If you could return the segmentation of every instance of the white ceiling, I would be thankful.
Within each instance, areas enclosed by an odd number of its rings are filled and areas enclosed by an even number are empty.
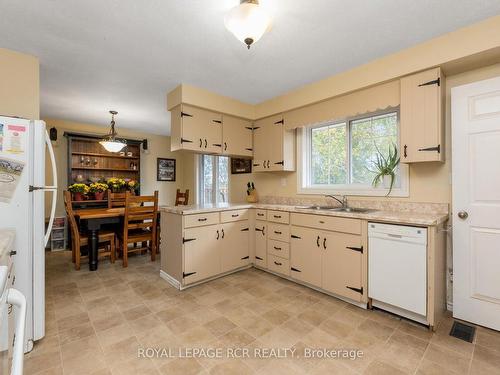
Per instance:
[[[118,110],[117,127],[136,129],[156,134],[169,134],[169,116],[165,108],[165,94],[180,83],[187,83],[251,103],[257,103],[299,87],[464,26],[500,13],[500,0],[260,0],[274,15],[273,29],[249,50],[225,29],[223,19],[226,11],[240,0],[0,0],[0,46],[39,56],[41,66],[41,116],[107,125],[109,121],[108,109]]]

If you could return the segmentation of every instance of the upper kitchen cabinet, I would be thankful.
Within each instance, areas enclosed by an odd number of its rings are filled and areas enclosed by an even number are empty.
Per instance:
[[[401,88],[401,105],[400,110],[401,132],[401,162],[406,163],[437,161],[444,161],[444,131],[443,108],[444,80],[440,67],[402,78],[400,82]]]
[[[284,116],[280,114],[259,120],[254,123],[253,140],[253,169],[256,172],[271,171],[295,171],[295,132],[292,130],[286,130]]]
[[[222,147],[222,115],[211,111],[183,104],[171,109],[171,150],[173,151],[182,149],[195,151],[203,153],[221,153]]]
[[[223,115],[223,125],[222,130],[223,139],[222,146],[222,154],[228,155],[252,157],[252,122],[244,119],[227,115]]]

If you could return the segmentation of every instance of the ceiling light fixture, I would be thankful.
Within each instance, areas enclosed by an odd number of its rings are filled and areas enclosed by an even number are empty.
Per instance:
[[[250,50],[250,46],[261,38],[265,32],[269,30],[271,25],[271,18],[267,13],[259,4],[258,0],[240,0],[240,5],[233,8],[225,15],[225,25],[228,30],[233,33],[236,38],[247,45]]]
[[[115,130],[115,123],[114,116],[118,114],[118,112],[112,110],[108,112],[112,115],[110,126],[110,130],[108,134],[99,142],[108,152],[118,152],[123,149],[126,145],[125,141],[116,139],[117,134]]]

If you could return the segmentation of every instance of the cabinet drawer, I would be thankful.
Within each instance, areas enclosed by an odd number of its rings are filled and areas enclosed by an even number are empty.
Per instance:
[[[277,211],[273,211],[269,210],[268,213],[267,217],[268,221],[276,222],[278,223],[289,224],[290,220],[290,214],[289,212]]]
[[[200,214],[188,215],[184,216],[184,226],[185,228],[217,224],[219,223],[219,214],[218,212],[214,212],[212,213]]]
[[[256,210],[255,218],[258,220],[267,220],[267,210],[257,209]]]
[[[269,254],[287,259],[289,259],[289,244],[284,242],[269,239],[267,248]]]
[[[248,211],[247,209],[243,209],[241,210],[222,211],[220,214],[220,218],[222,223],[232,222],[236,221],[247,220],[248,218]]]
[[[292,213],[291,218],[291,224],[293,225],[307,227],[324,230],[347,233],[357,234],[361,234],[361,220],[348,218],[305,214]]]
[[[289,242],[290,234],[290,232],[289,225],[279,224],[269,223],[268,226],[268,238],[270,239],[282,241],[287,242]]]
[[[271,271],[282,274],[288,276],[289,276],[290,273],[289,260],[271,255],[268,255],[268,269]]]

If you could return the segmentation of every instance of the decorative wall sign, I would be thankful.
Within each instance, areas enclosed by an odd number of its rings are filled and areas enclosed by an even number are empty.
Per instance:
[[[161,158],[157,158],[157,181],[167,181],[172,182],[176,181],[176,159]]]
[[[231,174],[238,174],[251,173],[252,171],[252,161],[251,159],[239,158],[231,158]]]

